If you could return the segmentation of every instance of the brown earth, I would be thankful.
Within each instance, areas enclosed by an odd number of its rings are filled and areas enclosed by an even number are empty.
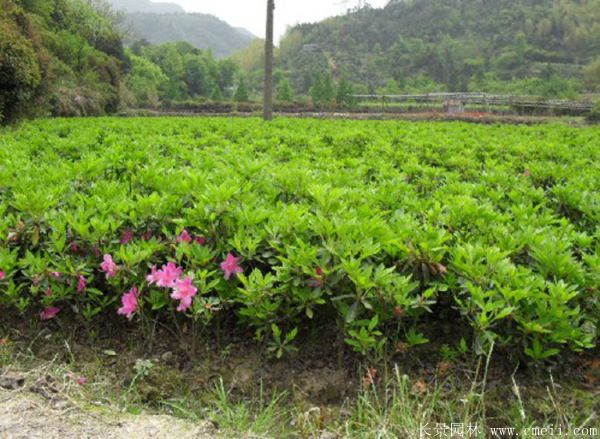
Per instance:
[[[115,438],[142,439],[149,438],[206,439],[216,437],[217,432],[213,424],[208,421],[194,423],[163,415],[151,415],[147,414],[133,415],[120,413],[109,408],[97,407],[83,408],[73,401],[61,396],[49,399],[25,390],[0,390],[0,438],[13,439],[68,439],[97,438],[110,439]]]

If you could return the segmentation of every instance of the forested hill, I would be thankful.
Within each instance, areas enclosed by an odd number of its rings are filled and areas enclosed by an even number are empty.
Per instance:
[[[23,116],[48,115],[88,115],[114,112],[119,106],[127,62],[120,35],[115,25],[116,18],[108,10],[101,11],[102,4],[81,0],[0,0],[0,123],[16,120]]]
[[[224,58],[241,49],[245,48],[255,37],[245,29],[237,29],[216,17],[208,14],[187,13],[179,6],[173,3],[155,3],[148,0],[109,0],[115,9],[125,12],[125,26],[133,33],[128,39],[132,42],[137,39],[143,39],[153,44],[184,41],[199,49],[210,49],[217,58]]]
[[[184,41],[199,49],[210,49],[217,58],[224,58],[249,45],[254,38],[246,32],[234,28],[227,23],[211,15],[194,13],[180,14],[127,13],[127,19],[131,24],[137,38],[142,38],[153,44]]]
[[[473,90],[557,95],[572,94],[592,89],[600,85],[600,0],[393,0],[383,9],[364,8],[318,23],[300,25],[290,30],[281,42],[280,63],[299,92],[307,92],[316,72],[347,79],[364,91],[388,90],[388,92],[442,90],[456,91]]]

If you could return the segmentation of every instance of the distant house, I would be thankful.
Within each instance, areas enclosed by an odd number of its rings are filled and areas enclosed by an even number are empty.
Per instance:
[[[305,52],[316,52],[320,50],[320,46],[317,44],[304,44],[302,48],[302,51]]]

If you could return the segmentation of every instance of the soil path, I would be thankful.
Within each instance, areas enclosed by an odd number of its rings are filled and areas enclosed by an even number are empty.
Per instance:
[[[24,391],[8,391],[0,389],[0,438],[5,439],[73,439],[94,438],[113,439],[111,438],[143,439],[148,438],[205,439],[217,437],[215,428],[211,422],[194,423],[163,415],[128,415],[105,409],[83,409],[68,400],[51,401],[32,393]]]

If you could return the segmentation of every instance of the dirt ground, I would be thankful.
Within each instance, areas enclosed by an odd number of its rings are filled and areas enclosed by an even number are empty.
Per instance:
[[[142,439],[149,438],[206,439],[216,437],[217,432],[214,425],[208,421],[194,423],[163,415],[129,415],[106,409],[82,408],[72,401],[65,399],[48,399],[24,390],[0,390],[0,438],[13,439],[52,439],[115,438]]]

